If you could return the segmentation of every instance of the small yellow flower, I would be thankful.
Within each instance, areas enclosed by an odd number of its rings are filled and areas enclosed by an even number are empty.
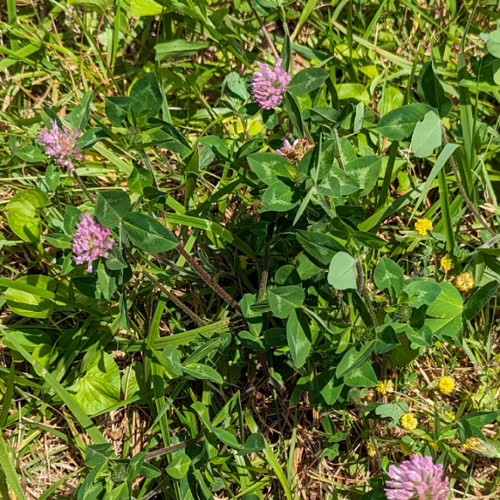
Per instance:
[[[400,447],[400,451],[406,456],[411,455],[412,453],[412,451],[409,445],[405,443],[401,443]]]
[[[439,451],[438,445],[434,442],[429,442],[429,444],[435,451]]]
[[[456,417],[453,411],[450,411],[444,414],[445,418],[449,420],[450,421],[454,421]]]
[[[380,393],[380,394],[384,394],[387,392],[393,392],[394,390],[394,385],[392,381],[390,380],[386,380],[382,381],[378,381],[377,385],[376,386],[376,391]]]
[[[418,219],[415,224],[415,228],[418,234],[423,237],[426,236],[428,231],[432,231],[433,229],[432,221],[426,218],[421,218],[423,219]]]
[[[455,387],[455,384],[453,379],[449,376],[444,376],[439,379],[438,386],[438,388],[442,394],[448,394],[452,392]]]
[[[443,269],[444,269],[445,273],[446,273],[452,269],[453,263],[452,259],[449,259],[451,258],[445,256],[440,260],[440,264]]]
[[[244,255],[240,255],[239,257],[240,263],[242,270],[246,270],[247,268],[248,261],[248,257]]]
[[[407,413],[402,416],[400,421],[401,425],[405,430],[412,431],[416,429],[418,424],[418,420],[410,413]]]
[[[369,442],[366,446],[366,448],[368,456],[372,458],[376,456],[376,451],[374,446],[370,443]]]
[[[468,272],[464,272],[456,277],[455,284],[456,288],[460,290],[460,291],[467,292],[474,287],[475,283],[473,278],[471,274]]]

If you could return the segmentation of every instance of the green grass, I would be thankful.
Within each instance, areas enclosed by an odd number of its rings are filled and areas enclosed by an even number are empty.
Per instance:
[[[0,18],[0,160],[2,179],[0,205],[0,287],[54,308],[47,317],[25,316],[1,293],[0,339],[0,498],[121,498],[216,499],[360,499],[371,488],[378,489],[390,462],[402,462],[401,443],[446,462],[455,498],[480,498],[499,490],[498,458],[465,450],[457,421],[473,412],[485,412],[478,429],[490,440],[498,441],[497,287],[488,297],[488,283],[500,280],[497,245],[484,249],[499,226],[498,122],[499,86],[471,70],[488,51],[479,34],[494,32],[500,19],[496,3],[437,1],[424,5],[411,1],[352,2],[267,2],[191,0],[177,3],[154,16],[134,17],[147,3],[103,0],[95,2],[7,2]],[[241,301],[245,294],[265,295],[288,278],[282,266],[298,266],[305,247],[298,244],[298,230],[323,230],[342,210],[308,188],[298,211],[273,218],[259,211],[264,185],[238,151],[251,138],[267,135],[252,154],[292,131],[293,108],[283,108],[274,127],[239,111],[244,102],[226,80],[232,72],[247,79],[236,83],[247,87],[258,60],[273,60],[262,24],[280,52],[291,34],[292,74],[310,67],[324,68],[331,79],[342,109],[364,110],[361,121],[353,114],[333,132],[325,126],[321,140],[344,140],[337,158],[344,160],[350,143],[359,157],[378,155],[383,167],[369,194],[349,196],[346,205],[367,210],[361,217],[327,229],[355,256],[364,272],[366,288],[348,293],[325,279],[307,282],[308,299],[297,308],[297,328],[318,340],[302,367],[287,345],[265,344],[265,331],[286,326],[285,317],[264,312],[262,336],[252,337],[251,308]],[[458,318],[464,332],[456,339],[433,337],[414,360],[397,364],[389,354],[367,352],[378,379],[392,378],[396,392],[382,396],[369,387],[353,389],[343,402],[328,403],[314,392],[314,380],[354,346],[365,346],[378,336],[374,323],[404,310],[391,293],[382,290],[374,272],[383,257],[394,261],[407,279],[419,276],[443,282],[465,270],[471,272],[482,290],[477,313]],[[133,277],[108,299],[74,288],[72,279],[85,276],[68,268],[70,251],[49,236],[65,233],[70,205],[89,212],[95,196],[121,188],[131,195],[133,209],[157,216],[210,278],[209,284],[186,257],[173,249],[158,255],[136,246],[126,249]],[[395,108],[421,101],[417,74],[430,60],[453,106],[442,122],[448,142],[423,159],[415,157],[409,140],[393,141],[378,131],[377,122]],[[88,128],[104,127],[109,136],[86,150],[76,170],[91,198],[64,168],[54,190],[46,161],[27,162],[22,149],[33,145],[51,110],[65,119],[87,92],[92,92]],[[174,152],[109,121],[104,98],[129,95],[136,82],[154,72],[162,94],[158,115],[184,137],[189,153]],[[6,206],[15,194],[40,188],[51,200],[40,208],[41,241],[25,242],[13,228]],[[372,402],[402,404],[419,417],[419,427],[411,433],[363,408]],[[315,106],[337,107],[325,84],[317,94],[294,96],[300,112]],[[160,194],[140,193],[129,178],[139,165],[152,171]],[[413,226],[419,216],[433,220],[433,237],[418,239]],[[436,390],[437,379],[446,373],[454,376],[457,390],[447,396]],[[147,272],[206,325],[200,326],[161,291]],[[54,278],[54,287],[18,281],[31,274]],[[253,433],[265,439],[247,454],[237,454]],[[168,452],[145,462],[154,467],[141,469],[142,454],[164,447]],[[85,384],[96,403],[90,410],[76,396]],[[453,258],[453,269],[446,275],[438,264],[445,254]],[[123,458],[137,462],[128,464],[129,484],[120,476]],[[224,293],[240,303],[244,315],[224,299]],[[87,448],[91,444],[111,443],[111,450]],[[183,473],[182,460],[188,455],[191,465]],[[368,455],[369,441],[376,456]]]

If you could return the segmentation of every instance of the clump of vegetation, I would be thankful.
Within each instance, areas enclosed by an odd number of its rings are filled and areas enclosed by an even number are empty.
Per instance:
[[[424,7],[413,2],[286,2],[278,0],[180,2],[85,0],[18,5],[6,2],[7,22],[0,22],[3,75],[0,147],[3,151],[0,350],[0,494],[2,498],[103,500],[132,499],[396,499],[495,498],[499,490],[497,309],[500,268],[497,154],[500,38],[494,7],[440,2]]]

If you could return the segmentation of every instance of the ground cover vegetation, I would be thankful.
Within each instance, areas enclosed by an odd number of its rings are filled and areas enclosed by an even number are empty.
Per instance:
[[[0,6],[0,183],[0,497],[7,499],[284,499],[444,500],[500,497],[497,395],[500,391],[499,334],[497,315],[500,268],[498,185],[500,69],[500,18],[497,2],[416,1],[218,0],[94,0],[7,2]]]

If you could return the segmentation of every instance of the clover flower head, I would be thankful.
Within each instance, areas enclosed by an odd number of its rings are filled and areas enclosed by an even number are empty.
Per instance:
[[[81,215],[81,222],[77,223],[77,230],[73,235],[72,248],[74,256],[73,259],[77,265],[88,263],[86,273],[92,273],[92,263],[100,257],[107,258],[115,242],[110,230],[97,222],[87,213]]]
[[[307,139],[303,138],[296,139],[292,144],[285,138],[283,138],[283,147],[276,150],[276,153],[282,156],[287,159],[290,164],[295,165],[299,163],[307,152],[314,147]]]
[[[434,464],[431,457],[424,457],[414,454],[407,460],[405,460],[400,466],[390,465],[388,473],[390,480],[386,482],[385,492],[388,500],[446,500],[450,491],[449,484],[449,478],[445,477],[442,464]]]
[[[261,108],[267,110],[274,109],[281,101],[286,90],[286,88],[291,79],[289,73],[281,67],[282,63],[282,58],[277,58],[275,64],[274,69],[271,69],[269,65],[265,63],[257,62],[259,69],[253,73],[252,87],[252,91],[254,99]]]
[[[412,431],[416,429],[418,425],[418,420],[410,413],[406,413],[401,417],[400,421],[401,425],[405,430]]]
[[[375,448],[372,443],[369,442],[366,446],[367,453],[369,457],[373,458],[376,456],[376,452]]]
[[[450,421],[454,421],[456,418],[455,413],[452,411],[450,411],[444,414],[444,415],[446,419]]]
[[[428,231],[432,231],[433,230],[433,226],[432,221],[426,218],[422,218],[417,220],[415,224],[415,228],[418,234],[423,237],[426,236]]]
[[[460,291],[467,292],[473,288],[475,284],[475,282],[472,276],[469,272],[465,272],[463,273],[462,273],[456,277],[455,284],[456,288],[460,290]]]
[[[375,388],[377,392],[381,394],[385,394],[387,392],[393,392],[394,390],[394,385],[392,381],[390,380],[386,380],[382,381],[383,380],[379,381],[378,382]]]
[[[444,376],[439,379],[438,386],[439,391],[444,394],[448,394],[452,392],[455,387],[454,379],[449,376]]]
[[[44,145],[46,155],[54,158],[56,164],[62,166],[66,166],[71,174],[76,170],[72,160],[77,159],[82,159],[82,155],[76,146],[77,140],[81,133],[81,131],[74,128],[70,130],[63,124],[61,132],[56,121],[51,121],[51,129],[41,129],[38,141]]]
[[[445,273],[446,273],[452,269],[453,262],[451,258],[445,256],[440,260],[440,264],[443,269],[444,269]]]

